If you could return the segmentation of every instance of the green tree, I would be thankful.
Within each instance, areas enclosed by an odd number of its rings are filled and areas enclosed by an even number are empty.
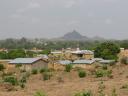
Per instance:
[[[50,54],[51,51],[47,49],[44,50],[40,53],[42,54],[46,54],[46,55]]]
[[[120,51],[120,50],[119,46],[114,43],[110,42],[105,42],[101,44],[96,47],[94,53],[95,53],[95,57],[99,57],[105,59],[113,59],[117,60],[117,55]]]
[[[22,58],[26,57],[26,54],[24,50],[20,49],[16,49],[14,50],[10,50],[8,53],[8,57],[9,59]]]

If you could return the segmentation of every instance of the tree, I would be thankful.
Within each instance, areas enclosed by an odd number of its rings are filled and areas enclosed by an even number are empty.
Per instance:
[[[46,55],[50,54],[51,51],[47,49],[44,50],[40,53],[42,54],[46,54]]]
[[[17,50],[10,50],[8,53],[8,57],[9,59],[22,58],[26,57],[26,54],[24,50],[20,49],[15,49]]]
[[[96,47],[94,53],[95,53],[95,57],[99,57],[105,59],[113,59],[117,60],[117,55],[120,51],[120,50],[119,46],[114,43],[110,42],[105,42],[103,43],[102,43],[98,46]]]

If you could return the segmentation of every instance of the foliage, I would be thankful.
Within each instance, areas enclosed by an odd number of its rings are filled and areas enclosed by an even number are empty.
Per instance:
[[[125,85],[122,85],[121,89],[128,89],[128,84],[123,84]]]
[[[13,85],[17,85],[18,83],[18,82],[17,78],[16,78],[12,76],[8,76],[10,77],[6,77],[4,78],[4,82],[7,82]]]
[[[24,83],[20,83],[20,86],[21,88],[25,88],[25,84]]]
[[[84,78],[86,76],[86,72],[82,70],[80,70],[79,73],[78,73],[80,78]]]
[[[96,71],[95,74],[98,79],[98,77],[102,77],[106,76],[110,77],[112,73],[112,70],[104,70],[100,69]]]
[[[72,68],[72,66],[73,65],[69,64],[65,66],[65,70],[66,72],[70,72]]]
[[[51,51],[47,49],[44,50],[40,53],[42,54],[46,54],[46,55],[50,54]]]
[[[17,68],[22,67],[22,64],[16,64],[15,67]]]
[[[112,59],[117,60],[118,59],[117,55],[120,51],[120,50],[119,46],[114,43],[110,42],[105,42],[96,47],[94,53],[95,53],[95,57],[99,57],[105,59]]]
[[[27,81],[27,77],[26,76],[22,76],[20,80],[21,83],[26,83]]]
[[[74,95],[75,96],[93,96],[92,92],[90,91],[85,91],[83,92],[79,92]]]
[[[3,64],[0,64],[0,71],[3,71],[5,68]]]
[[[122,65],[123,64],[126,64],[127,66],[128,62],[128,58],[127,57],[123,57],[121,60]]]
[[[110,96],[117,96],[115,87],[112,91],[112,95]]]
[[[102,80],[99,84],[98,91],[99,95],[97,96],[105,96],[104,92],[105,86],[103,81]]]
[[[35,53],[31,51],[26,51],[26,56],[29,57],[34,57]]]
[[[106,64],[103,64],[102,68],[103,70],[107,70],[108,68]]]
[[[52,75],[50,72],[46,72],[44,73],[43,74],[43,80],[50,80],[50,79]]]
[[[32,69],[31,73],[33,74],[37,74],[38,72],[38,70],[36,69]]]
[[[4,52],[0,52],[0,59],[8,59],[8,57],[7,52],[3,51]]]
[[[41,68],[40,71],[40,73],[49,72],[51,71],[47,68]]]
[[[14,50],[10,50],[8,53],[8,57],[9,59],[22,58],[26,57],[26,54],[24,50],[20,49],[16,49]]]
[[[40,91],[38,91],[33,95],[36,96],[47,96],[44,92]]]

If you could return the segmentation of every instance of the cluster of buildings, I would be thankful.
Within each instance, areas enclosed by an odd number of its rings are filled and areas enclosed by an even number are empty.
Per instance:
[[[9,68],[13,68],[17,65],[19,64],[23,66],[20,68],[27,70],[35,69],[46,68],[59,69],[63,69],[65,65],[72,64],[74,68],[75,67],[79,67],[86,68],[92,67],[90,66],[96,62],[97,63],[104,64],[108,64],[112,62],[116,62],[113,60],[105,60],[101,58],[94,58],[94,51],[92,50],[81,50],[78,48],[74,49],[68,48],[66,49],[51,51],[52,52],[48,55],[39,54],[39,55],[33,58],[17,58],[13,60],[0,60],[0,63],[4,62],[5,65],[6,63],[6,67]],[[128,56],[128,50],[125,50],[121,49],[121,53],[119,53],[123,56]]]

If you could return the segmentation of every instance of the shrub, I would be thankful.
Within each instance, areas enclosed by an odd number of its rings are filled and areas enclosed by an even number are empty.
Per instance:
[[[84,92],[80,92],[75,94],[74,96],[93,96],[92,92],[90,91],[86,91]]]
[[[16,64],[15,67],[17,68],[22,67],[22,64]]]
[[[115,87],[112,91],[112,95],[110,96],[117,96]]]
[[[86,72],[81,70],[80,69],[79,73],[78,73],[80,78],[84,78],[86,76]]]
[[[103,77],[104,75],[104,71],[102,70],[97,70],[95,73],[96,77]]]
[[[21,83],[26,83],[27,81],[26,76],[23,76],[20,80]]]
[[[122,86],[121,89],[128,89],[128,84],[126,84]]]
[[[73,65],[69,64],[65,66],[65,70],[66,72],[70,72],[72,68],[72,66]]]
[[[47,96],[44,92],[40,91],[38,91],[33,95],[36,96]]]
[[[25,74],[26,78],[29,78],[31,74],[31,72],[26,72]]]
[[[123,57],[121,60],[121,61],[122,64],[126,64],[127,66],[128,62],[127,58],[128,59],[127,57]]]
[[[12,76],[8,77],[6,77],[4,78],[4,82],[7,82],[13,85],[17,85],[18,83],[17,78],[16,78]]]
[[[46,68],[42,68],[41,70],[40,68],[40,73],[48,72],[52,71],[50,69]]]
[[[25,88],[25,84],[23,83],[21,83],[20,86],[21,88]]]
[[[52,75],[51,73],[47,72],[46,71],[43,75],[43,80],[50,80],[50,79]]]
[[[111,77],[112,76],[111,73],[112,75],[112,70],[105,70],[99,69],[101,70],[97,70],[95,73],[96,77],[102,77],[106,76]]]
[[[3,71],[5,68],[3,64],[0,64],[0,71]]]
[[[107,65],[104,64],[102,67],[103,70],[107,70],[108,69]]]
[[[32,72],[32,74],[37,74],[38,72],[38,70],[37,69],[33,69]]]

